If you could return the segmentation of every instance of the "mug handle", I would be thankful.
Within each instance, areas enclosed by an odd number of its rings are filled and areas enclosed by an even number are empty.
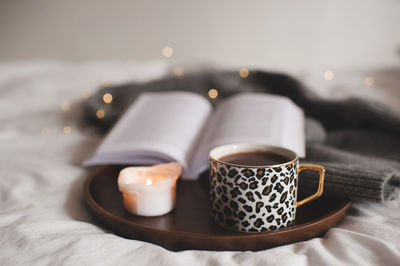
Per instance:
[[[316,199],[322,195],[323,191],[325,173],[325,169],[323,166],[311,164],[300,164],[298,171],[298,175],[299,175],[301,171],[306,170],[315,171],[319,173],[319,180],[318,189],[316,193],[303,199],[304,200],[299,201],[296,203],[296,207],[298,207],[306,203]]]

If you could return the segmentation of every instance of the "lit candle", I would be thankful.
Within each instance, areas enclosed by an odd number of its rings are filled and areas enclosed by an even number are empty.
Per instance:
[[[122,192],[124,205],[126,210],[134,214],[144,216],[158,216],[169,212],[175,207],[176,193],[176,184],[177,180],[181,174],[182,168],[179,163],[169,163],[165,164],[161,164],[149,167],[131,167],[125,168],[119,173],[118,182],[119,190]]]

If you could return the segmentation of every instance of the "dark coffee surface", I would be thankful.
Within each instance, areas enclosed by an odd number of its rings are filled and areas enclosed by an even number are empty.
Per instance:
[[[223,162],[240,165],[257,166],[263,166],[281,164],[286,163],[292,160],[279,154],[271,152],[256,152],[244,152],[231,154],[221,157],[219,160]]]

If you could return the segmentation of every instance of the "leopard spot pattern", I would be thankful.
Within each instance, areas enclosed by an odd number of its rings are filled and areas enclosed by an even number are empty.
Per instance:
[[[211,215],[214,221],[222,225],[238,231],[249,232],[258,232],[275,230],[289,225],[295,220],[295,204],[297,197],[297,183],[298,159],[294,163],[272,168],[244,168],[225,165],[211,160],[210,194],[211,210]]]

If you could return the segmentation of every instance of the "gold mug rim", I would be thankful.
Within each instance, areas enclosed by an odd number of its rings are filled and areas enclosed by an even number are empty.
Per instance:
[[[266,144],[248,143],[234,143],[236,144],[231,144],[221,145],[214,148],[209,152],[209,157],[210,161],[213,161],[217,163],[231,166],[241,168],[274,168],[289,165],[294,163],[299,160],[297,153],[289,149],[278,146],[270,145]],[[287,152],[293,153],[295,156],[295,158],[287,162],[279,164],[267,165],[254,166],[248,165],[243,165],[230,163],[222,161],[211,156],[211,153],[216,149],[224,147],[232,146],[235,145],[250,145],[257,146],[261,147],[250,152],[257,151],[265,151],[265,148],[269,148],[281,150]],[[232,154],[236,154],[234,153],[229,153]]]

